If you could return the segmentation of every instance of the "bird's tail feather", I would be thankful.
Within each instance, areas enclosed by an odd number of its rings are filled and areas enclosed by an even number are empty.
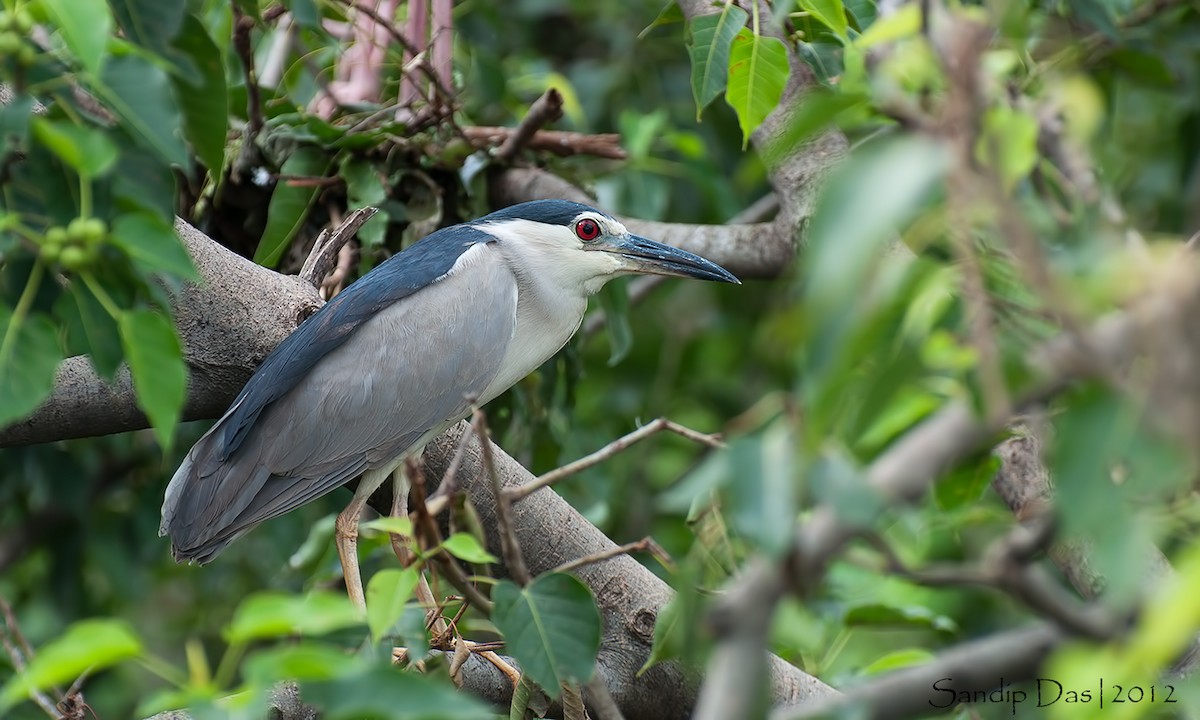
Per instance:
[[[271,475],[270,471],[258,464],[257,453],[243,453],[243,457],[222,463],[207,463],[208,456],[213,450],[214,434],[211,430],[189,452],[172,478],[165,492],[159,536],[170,536],[173,554],[177,562],[187,561],[203,564],[211,560],[227,545],[253,526],[232,527],[241,512]]]

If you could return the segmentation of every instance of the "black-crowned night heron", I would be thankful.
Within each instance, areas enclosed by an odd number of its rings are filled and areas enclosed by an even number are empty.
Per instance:
[[[408,492],[402,481],[404,458],[421,452],[426,443],[469,413],[473,403],[483,404],[501,394],[558,352],[579,329],[589,297],[617,275],[660,274],[738,283],[731,273],[699,256],[633,235],[613,217],[584,205],[555,199],[518,204],[472,222],[438,230],[375,268],[319,309],[269,355],[227,411],[189,452],[165,491],[160,534],[170,536],[175,560],[205,563],[254,526],[307,503],[362,475],[354,497],[335,523],[337,544],[351,600],[363,605],[357,555],[358,516],[369,497],[395,471],[398,492]]]

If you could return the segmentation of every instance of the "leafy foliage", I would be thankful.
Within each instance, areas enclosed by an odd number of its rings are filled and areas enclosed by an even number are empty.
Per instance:
[[[886,501],[868,481],[872,463],[938,409],[961,400],[986,415],[1038,386],[1030,351],[1066,328],[1086,327],[1192,261],[1174,251],[1196,231],[1199,15],[1192,6],[1001,2],[947,7],[937,23],[921,17],[921,6],[811,0],[773,3],[775,18],[727,1],[685,24],[677,5],[525,1],[474,5],[455,16],[456,126],[513,124],[551,84],[566,97],[565,130],[618,133],[630,159],[618,169],[584,158],[533,158],[567,177],[590,181],[607,208],[639,218],[721,223],[768,191],[767,175],[824,132],[844,133],[853,149],[814,201],[799,259],[776,280],[727,289],[675,283],[635,308],[621,286],[605,290],[606,342],[585,338],[488,408],[502,445],[541,473],[627,432],[635,419],[659,416],[728,435],[729,449],[710,454],[674,439],[636,447],[556,488],[618,542],[653,535],[678,563],[663,573],[678,595],[659,615],[651,661],[703,665],[713,643],[705,620],[712,599],[751,557],[785,554],[797,525],[820,507],[869,532],[871,542],[832,559],[825,581],[777,607],[770,649],[837,686],[930,661],[944,648],[1040,616],[996,587],[924,587],[896,567],[975,567],[1014,522],[989,487],[998,463],[984,448],[943,473],[929,497],[910,506]],[[593,597],[576,579],[548,574],[524,588],[475,576],[496,605],[493,617],[453,596],[429,560],[452,555],[484,574],[497,560],[480,541],[473,508],[457,505],[444,543],[411,548],[416,564],[398,568],[386,532],[412,537],[408,519],[379,519],[361,541],[369,597],[365,616],[332,589],[341,573],[330,547],[336,495],[262,526],[205,569],[175,567],[155,533],[163,484],[204,427],[179,422],[186,393],[182,348],[169,317],[171,293],[197,275],[173,230],[175,213],[203,227],[238,254],[295,273],[311,238],[347,207],[370,203],[383,209],[362,232],[352,278],[431,230],[487,210],[489,160],[434,116],[395,114],[406,57],[390,47],[380,97],[326,117],[314,110],[342,51],[324,21],[346,21],[344,2],[16,0],[0,15],[0,74],[14,95],[0,113],[0,425],[26,418],[49,393],[61,359],[85,354],[101,376],[120,379],[125,365],[155,432],[6,450],[0,458],[0,588],[38,652],[22,674],[0,657],[0,712],[22,719],[38,716],[28,696],[89,674],[85,692],[102,718],[188,705],[200,714],[255,714],[276,682],[292,680],[331,717],[489,717],[491,712],[412,664],[446,650],[416,599],[418,572],[426,572],[456,633],[495,634],[544,691],[592,676],[601,630]],[[1128,379],[1080,384],[1049,405],[1051,431],[1012,429],[1045,437],[1061,536],[1088,547],[1107,580],[1103,600],[1123,618],[1144,601],[1139,548],[1161,546],[1178,577],[1144,605],[1126,641],[1065,647],[1045,670],[1061,681],[1154,677],[1195,630],[1194,429],[1171,411],[1181,395],[1140,385],[1163,370],[1148,357]],[[769,145],[741,151],[795,78],[794,52],[817,79]],[[259,72],[284,35],[294,38],[277,80],[254,100],[232,32],[242,22]],[[964,50],[938,31],[989,29]],[[410,667],[391,668],[392,646],[404,643]],[[47,29],[48,47],[27,40],[34,23]],[[70,85],[89,91],[103,111],[78,99]],[[292,30],[280,29],[276,7],[290,11]]]
[[[577,578],[561,573],[554,573],[538,577],[524,589],[504,580],[492,590],[495,604],[493,621],[506,638],[507,647],[533,681],[556,697],[562,683],[585,682],[591,679],[600,642],[601,621],[590,592]]]

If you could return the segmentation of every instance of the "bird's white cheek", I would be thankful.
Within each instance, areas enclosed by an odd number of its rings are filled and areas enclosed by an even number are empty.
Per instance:
[[[583,285],[588,295],[595,294],[609,281],[621,275],[626,274],[632,270],[626,266],[626,261],[620,256],[605,251],[593,251],[584,255],[589,271],[583,279]]]

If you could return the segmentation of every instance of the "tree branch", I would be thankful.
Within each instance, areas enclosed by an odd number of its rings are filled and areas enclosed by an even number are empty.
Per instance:
[[[519,152],[526,147],[533,137],[543,126],[555,122],[562,117],[563,98],[557,89],[552,87],[546,90],[531,106],[527,114],[507,137],[495,152],[494,157],[500,162],[506,164],[511,163]]]
[[[1003,633],[955,647],[941,654],[932,662],[886,674],[849,691],[843,696],[820,700],[802,707],[779,710],[771,714],[771,720],[805,720],[835,716],[853,708],[862,716],[877,719],[923,716],[957,706],[958,693],[995,690],[998,682],[1013,683],[1034,678],[1044,659],[1067,637],[1055,625],[1044,623],[1024,629]]]
[[[187,420],[218,417],[222,414],[267,354],[322,304],[315,288],[298,278],[280,275],[225,249],[182,220],[177,220],[176,229],[203,280],[199,285],[186,285],[174,298],[175,319],[183,342],[189,373],[187,395],[183,416]],[[149,426],[136,401],[128,371],[122,367],[112,384],[100,379],[85,356],[67,358],[58,369],[54,392],[30,418],[0,430],[0,448],[129,431]]]

